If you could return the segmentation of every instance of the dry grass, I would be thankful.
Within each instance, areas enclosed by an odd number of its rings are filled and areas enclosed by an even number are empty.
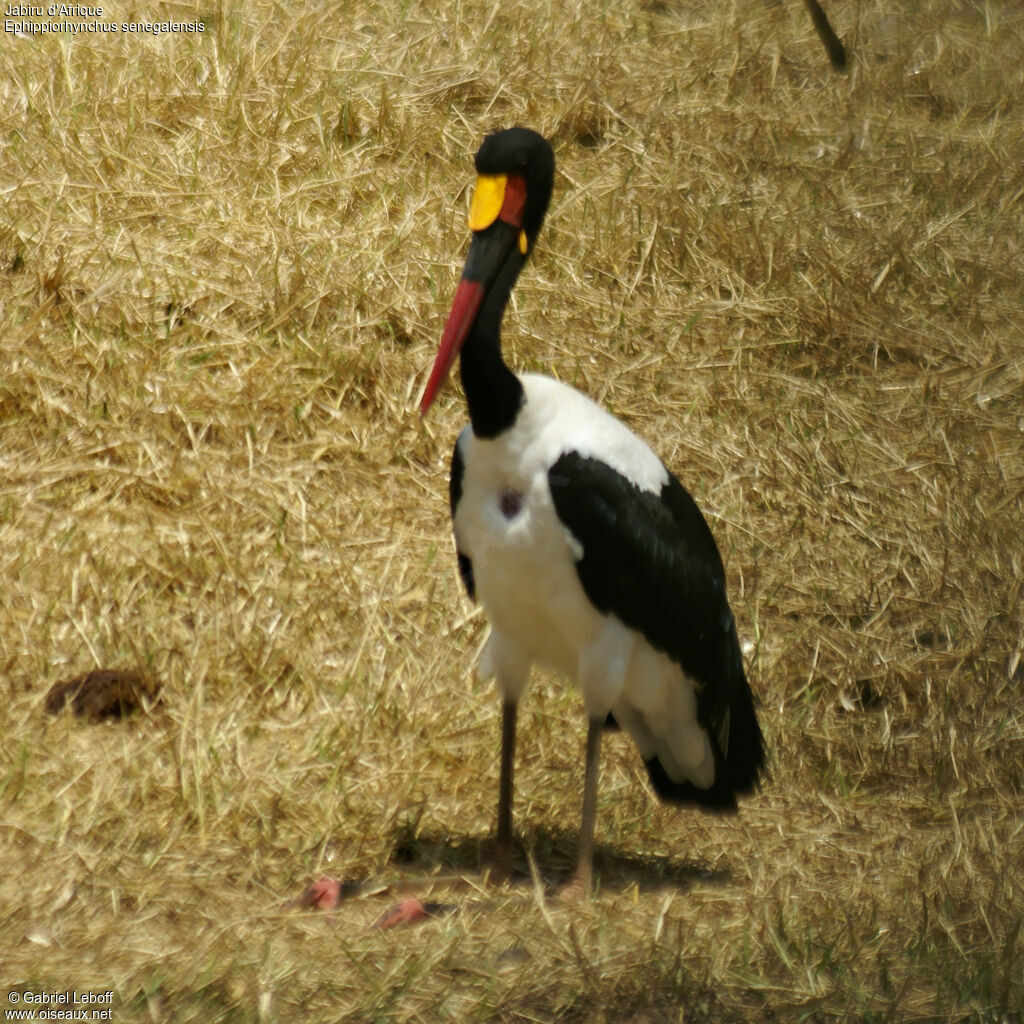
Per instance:
[[[204,18],[203,37],[4,39],[0,57],[0,657],[5,688],[0,748],[0,980],[9,989],[113,989],[115,1021],[390,1021],[615,1022],[859,1020],[1020,1021],[1024,1008],[1024,539],[1024,12],[1011,0],[828,0],[829,16],[854,53],[849,77],[832,74],[801,4],[740,3],[359,0],[350,4],[152,5],[113,16]],[[460,597],[447,525],[445,465],[465,408],[455,387],[422,425],[413,410],[459,270],[472,153],[485,131],[518,121],[551,134],[560,160],[553,211],[506,328],[509,358],[581,386],[649,438],[699,499],[718,536],[770,748],[771,777],[735,820],[719,820],[657,806],[625,738],[606,741],[598,834],[599,894],[572,913],[525,887],[489,890],[454,916],[401,932],[366,933],[386,901],[346,902],[335,920],[279,908],[313,876],[363,877],[476,866],[486,854],[496,795],[497,711],[492,689],[471,676],[486,624]],[[516,821],[542,883],[572,863],[582,766],[579,698],[541,677],[524,708]],[[163,679],[163,703],[146,717],[96,724],[43,711],[50,685],[98,666],[138,669]]]

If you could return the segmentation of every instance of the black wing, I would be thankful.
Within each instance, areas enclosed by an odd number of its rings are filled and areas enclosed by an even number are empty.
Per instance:
[[[464,472],[464,464],[457,440],[453,450],[449,483],[450,510],[453,523],[458,505],[462,495],[462,483]],[[472,563],[468,556],[456,548],[459,571],[470,598],[475,601],[475,584]]]
[[[764,761],[763,743],[744,671],[733,617],[726,598],[724,568],[712,534],[694,501],[672,474],[659,494],[643,490],[600,460],[568,451],[551,466],[548,476],[555,511],[584,550],[575,567],[586,595],[600,612],[614,615],[679,664],[698,684],[698,720],[709,736],[716,762],[715,783],[707,790],[671,780],[657,760],[646,762],[651,782],[661,798],[722,808],[735,807],[735,794],[752,790]]]

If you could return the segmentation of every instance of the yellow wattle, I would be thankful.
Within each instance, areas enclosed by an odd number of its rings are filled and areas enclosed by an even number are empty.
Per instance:
[[[503,174],[496,175],[478,175],[467,224],[472,231],[482,231],[494,223],[501,211],[504,200],[507,177]]]

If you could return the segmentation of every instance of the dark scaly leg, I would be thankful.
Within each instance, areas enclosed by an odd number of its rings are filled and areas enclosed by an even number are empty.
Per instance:
[[[576,875],[563,892],[563,897],[569,900],[589,895],[592,875],[592,864],[597,807],[600,741],[603,724],[603,719],[589,719],[586,746],[583,797]]]
[[[495,870],[500,877],[507,877],[511,872],[513,835],[512,828],[512,810],[517,711],[517,704],[506,700],[502,707],[501,752]]]

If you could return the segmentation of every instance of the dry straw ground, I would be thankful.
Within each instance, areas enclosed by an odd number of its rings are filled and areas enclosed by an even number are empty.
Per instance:
[[[351,3],[158,4],[105,9],[105,17],[204,19],[202,37],[3,38],[0,50],[0,865],[0,981],[6,989],[113,990],[116,1022],[320,1022],[1019,1021],[1024,1010],[1024,675],[1022,612],[1024,456],[1024,12],[1015,0],[828,0],[829,15],[854,52],[850,76],[832,73],[801,4],[702,0],[355,0]],[[497,709],[491,686],[471,676],[486,624],[459,593],[446,515],[446,463],[465,408],[454,385],[424,424],[413,411],[468,241],[464,222],[472,154],[485,131],[517,122],[553,137],[560,166],[551,216],[505,328],[509,359],[577,384],[649,438],[700,501],[719,540],[770,750],[770,776],[734,819],[658,807],[625,737],[606,740],[598,831],[599,892],[572,910],[540,897],[572,864],[581,777],[582,723],[577,696],[539,677],[523,712],[517,821],[537,883],[446,895],[460,910],[414,929],[367,932],[388,899],[351,900],[334,917],[279,908],[320,873],[348,879],[474,868],[485,859],[496,797]],[[140,668],[164,681],[163,705],[126,722],[89,723],[43,710],[50,684],[97,666]]]

